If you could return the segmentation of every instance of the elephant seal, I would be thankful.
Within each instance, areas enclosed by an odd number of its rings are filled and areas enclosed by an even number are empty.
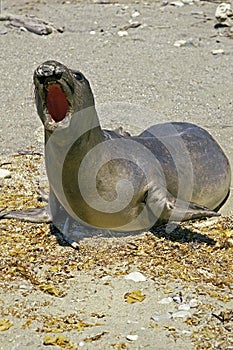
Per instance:
[[[57,61],[46,61],[37,68],[34,73],[35,97],[37,110],[45,130],[45,160],[50,189],[49,211],[48,207],[22,212],[9,212],[1,216],[39,222],[52,220],[56,227],[62,221],[66,232],[69,219],[89,227],[125,232],[149,229],[153,226],[172,221],[184,221],[190,219],[217,216],[217,211],[225,201],[229,193],[231,177],[229,161],[218,144],[206,130],[191,123],[174,122],[154,125],[137,136],[130,136],[126,133],[119,133],[101,128],[95,106],[94,97],[89,82],[81,72],[70,69]]]

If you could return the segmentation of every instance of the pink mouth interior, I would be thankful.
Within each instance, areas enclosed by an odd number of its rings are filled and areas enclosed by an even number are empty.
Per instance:
[[[48,111],[51,117],[55,122],[59,122],[63,120],[65,117],[68,110],[68,106],[69,106],[66,96],[62,90],[59,84],[52,84],[47,86],[47,92],[46,103]]]

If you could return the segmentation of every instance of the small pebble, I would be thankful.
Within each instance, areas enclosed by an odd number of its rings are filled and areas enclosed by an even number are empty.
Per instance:
[[[183,329],[181,333],[184,334],[191,335],[192,333],[192,331],[184,330]]]
[[[223,49],[215,49],[217,50],[213,50],[211,51],[212,55],[216,55],[223,54],[225,53]]]
[[[0,169],[0,179],[6,178],[10,178],[11,176],[11,172],[9,170],[5,169]]]
[[[176,42],[175,40],[174,46],[176,47],[180,47],[185,46],[186,42],[186,40],[177,40]]]
[[[185,4],[181,1],[173,1],[175,2],[171,2],[170,5],[177,7],[183,7],[184,5]]]
[[[135,271],[130,273],[124,277],[127,280],[133,280],[135,282],[142,282],[146,281],[146,277],[141,273],[137,271]]]
[[[133,335],[130,334],[126,336],[126,339],[132,341],[136,341],[138,339],[138,335],[134,334],[135,335],[131,334]]]
[[[191,313],[190,312],[185,310],[180,310],[182,311],[178,311],[172,314],[172,318],[184,318],[191,317]]]
[[[138,322],[139,321],[135,321],[127,320],[127,324],[137,324]]]
[[[140,14],[138,11],[134,11],[136,12],[132,13],[131,17],[135,18],[141,15]]]
[[[182,311],[182,310],[186,311],[190,310],[190,305],[188,304],[180,304],[178,307],[178,311]]]
[[[198,305],[198,301],[195,299],[191,299],[189,302],[190,307],[193,308],[197,307]]]
[[[20,284],[19,289],[23,289],[26,290],[30,289],[30,287],[25,285],[21,285]]]
[[[107,276],[103,276],[101,279],[102,281],[106,281],[110,279],[112,277],[109,275],[105,275]]]
[[[96,33],[97,32],[93,30],[91,31],[90,32],[91,35],[95,35]]]
[[[192,46],[194,46],[192,39],[191,38],[187,40],[179,40],[175,41],[174,46],[177,47]]]
[[[159,314],[158,312],[154,312],[156,313],[152,316],[152,319],[156,322],[167,320],[171,319],[172,315],[173,314],[169,313]]]
[[[117,31],[119,32],[117,33],[119,37],[121,37],[128,36],[128,32],[125,30],[119,30],[121,31]]]
[[[173,298],[169,297],[165,298],[164,298],[158,301],[159,304],[170,304],[173,300]]]
[[[79,341],[79,346],[82,347],[86,344],[84,343],[86,342],[82,341],[80,343]]]

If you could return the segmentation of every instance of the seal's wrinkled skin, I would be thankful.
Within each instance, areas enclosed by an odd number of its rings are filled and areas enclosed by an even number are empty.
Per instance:
[[[124,232],[147,229],[155,225],[169,222],[169,220],[182,221],[190,219],[214,216],[229,195],[231,171],[228,160],[220,147],[207,131],[193,124],[179,122],[159,124],[151,127],[139,135],[133,137],[115,132],[101,129],[94,103],[94,98],[89,83],[82,73],[69,69],[62,64],[55,61],[47,61],[39,66],[34,72],[35,95],[37,110],[45,129],[45,154],[47,174],[50,186],[50,206],[29,212],[9,212],[3,217],[12,217],[36,222],[45,221],[53,221],[56,226],[67,225],[67,218],[88,226]]]

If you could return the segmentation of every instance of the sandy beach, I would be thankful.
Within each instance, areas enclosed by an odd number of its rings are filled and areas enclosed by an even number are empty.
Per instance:
[[[168,121],[188,121],[206,128],[222,147],[232,164],[233,154],[232,93],[233,89],[232,40],[226,28],[216,29],[215,10],[219,2],[191,1],[175,2],[133,1],[81,1],[8,0],[1,3],[0,39],[1,51],[1,87],[0,96],[1,112],[1,169],[9,169],[10,177],[1,180],[1,208],[20,209],[38,206],[38,186],[42,183],[43,155],[43,130],[35,108],[32,76],[36,67],[45,60],[54,59],[83,72],[90,82],[95,96],[97,109],[102,126],[108,128],[123,127],[135,135],[150,125]],[[150,232],[107,237],[99,232],[78,240],[79,249],[74,250],[48,224],[35,224],[13,220],[1,220],[0,350],[71,349],[140,349],[159,350],[214,349],[233,350],[233,271],[232,264],[233,242],[233,198],[232,193],[221,211],[222,217],[185,223],[170,233],[162,226]],[[58,30],[48,35],[38,35],[10,24],[9,15],[33,15],[50,23]]]

